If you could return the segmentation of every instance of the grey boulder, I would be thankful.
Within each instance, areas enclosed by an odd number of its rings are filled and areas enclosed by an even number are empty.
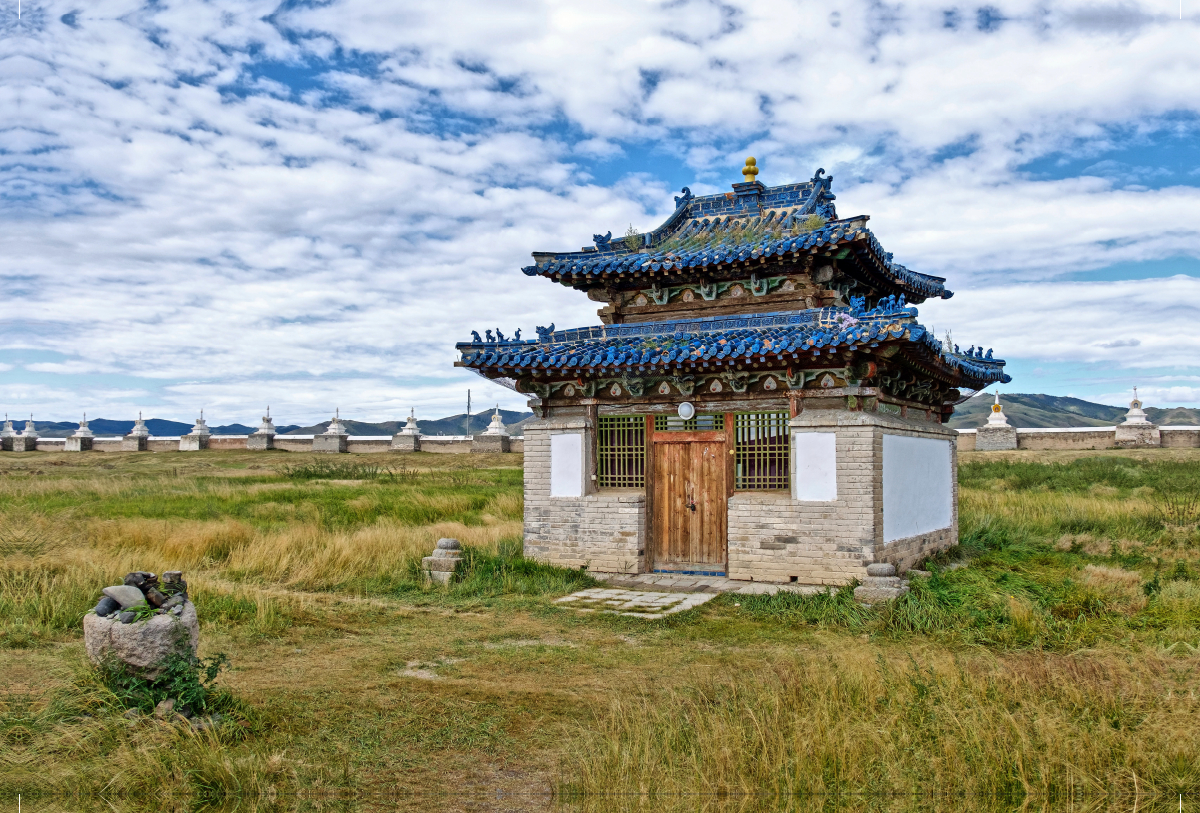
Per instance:
[[[120,609],[120,603],[116,600],[105,595],[98,603],[94,609],[96,616],[107,617]]]
[[[126,609],[145,602],[145,597],[141,590],[134,586],[122,585],[106,587],[102,590],[103,595],[113,599],[120,604],[121,609]]]

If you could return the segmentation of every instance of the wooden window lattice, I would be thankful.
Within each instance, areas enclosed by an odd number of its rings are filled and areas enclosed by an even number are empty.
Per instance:
[[[597,446],[597,485],[602,488],[643,488],[645,484],[645,462],[646,458],[645,421],[644,416],[601,416],[598,421]]]
[[[768,413],[738,413],[735,417],[735,477],[734,488],[738,490],[785,490],[790,488],[790,437],[788,412],[772,412]]]
[[[655,431],[723,431],[725,427],[723,414],[699,414],[687,420],[672,415],[655,415]]]

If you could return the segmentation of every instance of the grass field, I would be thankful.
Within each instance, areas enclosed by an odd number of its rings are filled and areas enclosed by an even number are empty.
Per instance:
[[[864,609],[846,590],[827,596],[723,597],[661,621],[579,614],[554,606],[551,599],[594,582],[586,575],[522,560],[520,456],[355,456],[351,460],[287,453],[0,455],[0,800],[21,791],[28,810],[134,809],[151,796],[173,810],[479,809],[681,810],[867,809],[1163,809],[1200,804],[1200,533],[1197,529],[1200,452],[964,453],[960,473],[960,546],[929,565],[934,574],[891,605]],[[184,569],[202,620],[202,654],[226,653],[234,667],[219,680],[228,693],[223,724],[206,732],[144,716],[132,719],[83,657],[80,619],[106,586],[133,569]],[[450,589],[424,586],[417,566],[442,535],[468,545],[467,570]]]

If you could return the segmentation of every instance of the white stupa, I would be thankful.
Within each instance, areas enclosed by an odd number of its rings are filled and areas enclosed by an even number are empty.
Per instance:
[[[995,401],[991,409],[991,413],[988,418],[987,424],[990,426],[1008,426],[1007,420],[999,401],[998,389],[995,393]]]
[[[1142,408],[1142,403],[1137,396],[1137,388],[1134,386],[1134,398],[1130,403],[1130,408],[1122,425],[1144,425],[1151,424]]]
[[[15,437],[17,433],[13,426],[13,421],[6,415],[4,424],[2,429],[0,429],[0,438],[8,438]]]
[[[418,424],[415,418],[415,409],[410,410],[410,415],[404,427],[401,431],[401,434],[408,435],[420,435]]]
[[[139,411],[139,417],[135,422],[134,426],[129,433],[130,436],[139,437],[149,437],[150,433],[143,419],[141,411]]]
[[[94,436],[93,432],[89,429],[88,422],[86,418],[86,414],[85,412],[77,430],[73,433],[72,437],[85,438],[90,438]]]
[[[203,408],[200,413],[200,417],[196,419],[195,424],[189,434],[192,435],[211,435],[211,429],[206,424],[203,414]]]
[[[483,434],[491,436],[508,436],[507,430],[500,415],[497,404],[497,407],[489,425]]]
[[[344,426],[340,423],[340,408],[335,412],[335,416],[327,429],[323,434],[328,435],[347,435],[348,433]]]
[[[39,437],[33,420],[31,415],[29,420],[26,423],[24,430],[21,434],[22,437],[36,439]]]
[[[1137,388],[1134,387],[1134,398],[1130,403],[1130,408],[1123,423],[1117,425],[1115,429],[1115,445],[1120,448],[1141,447],[1156,447],[1161,446],[1161,434],[1158,426],[1150,421],[1142,408],[1142,403],[1137,396]]]
[[[74,433],[67,437],[64,442],[64,451],[71,452],[80,452],[92,450],[94,435],[88,425],[85,412],[83,417]]]
[[[254,434],[261,435],[274,435],[278,433],[269,412],[269,405],[267,408],[266,415],[262,417],[262,422]]]

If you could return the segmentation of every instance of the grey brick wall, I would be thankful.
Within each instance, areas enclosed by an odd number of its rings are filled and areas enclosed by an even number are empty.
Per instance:
[[[598,493],[592,485],[581,497],[550,497],[550,437],[557,432],[584,433],[584,475],[591,472],[590,445],[586,440],[594,425],[583,417],[541,421],[525,427],[524,442],[525,556],[565,567],[582,567],[603,572],[643,572],[645,565],[646,497],[642,490],[605,490]]]
[[[953,523],[950,527],[886,544],[883,540],[882,444],[885,433],[951,440],[952,484],[956,482],[955,432],[937,424],[877,414],[830,410],[807,410],[791,422],[792,432],[833,432],[837,439],[837,499],[827,502],[795,501],[789,492],[737,492],[728,501],[728,576],[735,579],[837,585],[865,575],[865,566],[876,561],[892,562],[904,571],[924,557],[957,542],[957,488],[955,484]],[[593,423],[586,417],[568,416],[534,422],[525,429],[525,555],[565,567],[586,567],[599,572],[643,572],[647,542],[646,494],[641,490],[596,490],[592,480],[581,497],[550,498],[550,436],[561,431],[592,435]],[[591,442],[584,440],[584,473],[593,472]]]

